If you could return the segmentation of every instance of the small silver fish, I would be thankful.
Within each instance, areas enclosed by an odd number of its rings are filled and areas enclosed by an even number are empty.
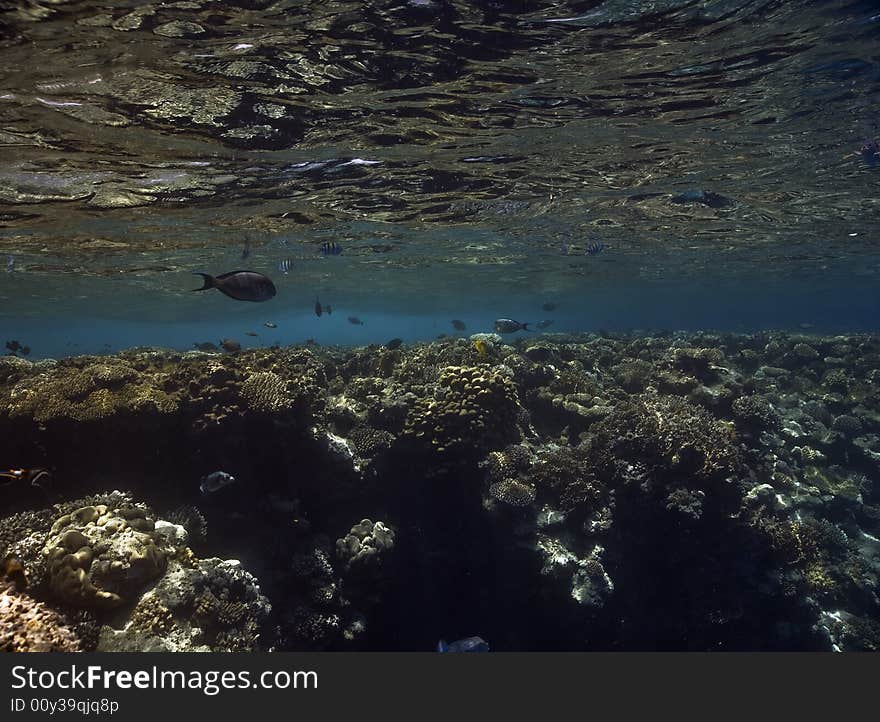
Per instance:
[[[293,268],[293,261],[289,258],[281,261],[278,265],[278,270],[282,272],[284,275],[288,275]]]
[[[264,326],[268,328],[273,329],[277,328],[277,324],[276,324],[272,322],[264,322]]]
[[[6,263],[6,272],[9,273],[13,272],[15,263],[15,259],[13,255],[8,255]]]
[[[200,490],[203,495],[207,495],[215,492],[222,488],[235,482],[234,476],[223,471],[216,471],[202,478],[200,485]]]

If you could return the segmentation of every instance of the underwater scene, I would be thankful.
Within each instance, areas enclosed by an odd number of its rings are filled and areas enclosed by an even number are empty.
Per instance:
[[[0,651],[876,651],[880,646],[880,5],[874,0],[324,0],[0,1],[0,555]]]

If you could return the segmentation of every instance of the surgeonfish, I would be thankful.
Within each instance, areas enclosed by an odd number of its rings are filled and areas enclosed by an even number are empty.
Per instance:
[[[510,319],[497,319],[494,324],[494,328],[497,333],[514,333],[521,330],[530,331],[528,327],[529,323],[523,323]]]
[[[240,270],[230,272],[214,277],[209,274],[196,272],[192,275],[201,275],[204,281],[204,286],[192,291],[201,291],[215,288],[231,298],[241,301],[263,302],[269,300],[276,295],[276,289],[272,281],[266,276],[257,272]]]

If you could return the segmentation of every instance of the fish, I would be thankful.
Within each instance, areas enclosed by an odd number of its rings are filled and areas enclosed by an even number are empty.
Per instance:
[[[240,343],[232,339],[224,339],[219,342],[220,347],[229,352],[236,352],[241,350],[241,346]]]
[[[241,301],[261,302],[269,300],[276,295],[276,289],[273,283],[267,276],[253,271],[239,270],[226,273],[215,277],[205,273],[196,272],[192,275],[200,275],[204,280],[204,285],[197,289],[191,289],[195,292],[216,288],[228,297]]]
[[[328,305],[327,304],[324,308],[324,309],[328,315],[332,315],[332,307]]]
[[[320,250],[321,254],[325,256],[336,256],[341,255],[343,250],[341,245],[335,242],[326,242],[321,244]]]
[[[244,243],[241,255],[241,259],[244,260],[248,258],[250,254],[250,245],[249,240],[245,240]]]
[[[5,347],[9,350],[11,355],[15,355],[19,353],[24,356],[30,355],[31,348],[23,345],[17,340],[6,341]]]
[[[5,580],[13,583],[18,591],[22,591],[28,587],[28,581],[24,566],[20,559],[12,555],[7,555],[0,563],[0,581]]]
[[[473,345],[477,352],[480,358],[484,358],[487,356],[490,349],[490,344],[486,341],[482,339],[479,339],[474,341]]]
[[[859,153],[867,165],[873,167],[877,165],[880,160],[880,147],[875,139],[867,139],[860,148]]]
[[[547,302],[542,305],[542,310],[550,312],[554,311],[558,308],[558,304],[554,302]]]
[[[13,272],[15,264],[15,259],[13,255],[8,255],[6,262],[6,272],[9,273]]]
[[[4,471],[0,471],[0,486],[6,486],[18,482],[31,486],[46,490],[52,479],[51,473],[47,470],[42,468],[26,469],[11,469]]]
[[[265,323],[263,325],[267,328],[273,329],[277,328],[277,324],[276,324],[272,322],[263,322]]]
[[[604,243],[600,241],[601,242],[593,242],[586,246],[586,250],[587,254],[591,256],[597,255],[603,251],[606,247]]]
[[[235,477],[228,473],[223,471],[216,471],[208,475],[202,477],[200,484],[200,490],[203,495],[207,495],[215,492],[222,488],[236,482]]]
[[[547,328],[552,325],[555,321],[547,319],[549,320],[544,320],[536,324],[537,328],[542,329],[542,330]]]
[[[316,316],[320,317],[322,315],[323,311],[323,310],[318,298],[316,298],[314,309]]]
[[[450,643],[440,640],[437,645],[437,652],[442,653],[484,653],[490,651],[489,644],[479,636],[474,636],[458,640]]]
[[[385,344],[385,347],[390,350],[394,350],[400,348],[402,344],[402,339],[398,338],[394,338],[389,341]]]
[[[245,335],[252,337],[258,337],[259,335],[258,333],[251,331],[247,331],[249,332],[245,332]]]
[[[194,342],[193,345],[197,350],[202,351],[217,351],[219,347],[215,344],[210,342]]]
[[[360,319],[356,317],[351,316],[347,319],[351,324],[356,325],[364,325],[364,322]]]
[[[451,320],[451,325],[458,331],[464,331],[466,328],[466,324],[462,321],[457,319]]]
[[[499,333],[514,333],[521,330],[530,331],[528,327],[529,323],[521,323],[517,321],[509,319],[497,319],[494,324],[495,331]]]
[[[700,190],[688,190],[672,197],[670,201],[676,204],[683,204],[698,203],[713,208],[722,208],[734,205],[734,201],[722,195],[710,191]]]
[[[284,274],[284,275],[288,275],[291,270],[293,269],[294,265],[291,259],[288,258],[281,261],[278,265],[278,270]]]

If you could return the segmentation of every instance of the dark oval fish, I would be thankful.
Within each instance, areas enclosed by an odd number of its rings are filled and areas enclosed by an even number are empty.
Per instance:
[[[320,303],[318,299],[316,298],[314,309],[316,316],[320,317],[321,316],[323,311]]]
[[[284,274],[284,275],[288,275],[293,268],[293,261],[289,258],[281,261],[278,265],[278,270]]]
[[[499,333],[514,333],[521,330],[529,331],[528,323],[521,323],[517,321],[509,319],[497,319],[494,324],[495,331]]]
[[[245,332],[245,335],[252,337],[258,337],[259,335],[258,333],[254,332],[250,331],[252,332]]]
[[[235,482],[235,478],[226,472],[222,471],[216,471],[202,478],[200,485],[200,492],[205,495],[218,491],[218,490]]]
[[[439,641],[437,647],[437,652],[442,653],[482,653],[489,652],[489,644],[479,636],[474,636],[455,641],[447,644],[443,639]]]
[[[336,256],[341,255],[343,249],[341,245],[335,242],[326,242],[321,245],[320,251],[322,255],[327,256]]]
[[[880,148],[876,140],[868,139],[862,145],[859,152],[866,164],[872,167],[876,166],[880,160]]]
[[[558,306],[558,304],[554,302],[547,302],[542,305],[542,310],[550,312],[556,310]]]
[[[349,324],[350,323],[354,325],[364,325],[363,321],[356,317],[348,317]]]
[[[272,281],[266,276],[257,272],[240,270],[230,272],[214,277],[208,274],[196,272],[192,275],[202,275],[205,285],[192,291],[200,291],[215,288],[232,299],[243,301],[262,302],[270,299],[276,295],[276,289]]]
[[[224,339],[220,341],[220,346],[225,350],[229,352],[236,352],[241,350],[241,346],[239,342],[231,339]]]
[[[586,251],[588,255],[593,256],[598,254],[602,252],[606,247],[603,242],[593,242],[586,247]]]
[[[402,339],[398,338],[394,338],[389,341],[385,344],[385,347],[390,350],[394,350],[400,348],[402,344]]]
[[[466,324],[460,320],[456,319],[451,321],[452,326],[459,331],[464,331],[466,328]]]

